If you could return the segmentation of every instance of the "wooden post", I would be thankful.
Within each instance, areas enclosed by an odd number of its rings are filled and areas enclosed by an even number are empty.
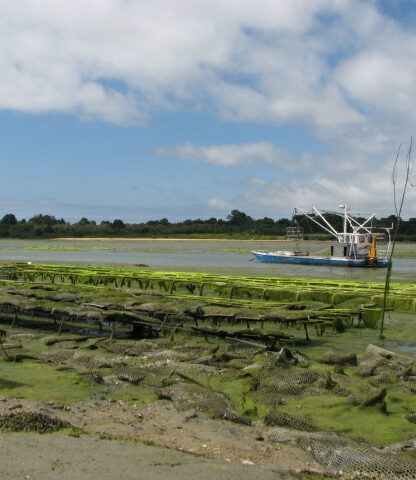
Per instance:
[[[308,330],[307,325],[308,324],[304,323],[304,327],[306,335],[306,340],[310,340],[308,333]]]
[[[173,342],[174,342],[174,335],[176,332],[176,326],[172,331],[171,335],[170,336],[170,341]]]
[[[146,338],[146,333],[145,328],[142,324],[134,323],[133,322],[132,329],[132,335],[131,333],[132,338],[137,339],[141,339]]]
[[[16,307],[14,307],[14,316],[11,326],[11,328],[13,328],[16,321],[18,320]]]
[[[113,322],[111,335],[110,335],[109,339],[112,340],[113,340],[116,329],[116,326],[117,322]]]
[[[58,330],[57,334],[60,335],[64,320],[64,317],[62,317]]]

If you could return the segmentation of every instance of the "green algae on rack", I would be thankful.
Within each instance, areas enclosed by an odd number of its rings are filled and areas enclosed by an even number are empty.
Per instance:
[[[268,300],[284,302],[313,301],[321,301],[335,305],[361,297],[365,303],[373,303],[380,308],[382,304],[384,284],[378,283],[302,278],[239,277],[187,272],[172,272],[140,270],[129,268],[115,268],[91,266],[39,265],[15,264],[2,267],[3,278],[42,282],[80,284],[148,289],[156,289],[168,293],[191,290],[196,295],[203,296],[207,295],[229,298]],[[390,293],[387,306],[396,310],[412,312],[416,312],[416,286],[412,284],[395,284],[390,287]]]

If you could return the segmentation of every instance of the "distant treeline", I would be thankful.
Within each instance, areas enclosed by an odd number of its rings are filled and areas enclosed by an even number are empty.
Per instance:
[[[303,217],[298,216],[293,219],[283,218],[275,221],[271,218],[265,217],[257,220],[238,210],[233,210],[226,219],[211,218],[206,220],[198,219],[172,223],[165,218],[158,220],[153,220],[143,223],[126,223],[119,219],[108,221],[96,222],[83,217],[77,222],[71,223],[53,216],[40,214],[28,219],[17,220],[14,214],[6,214],[0,221],[0,237],[19,238],[91,237],[159,237],[230,238],[284,237],[286,233],[286,228],[294,225],[295,220],[302,229],[307,239],[323,239],[328,237],[317,225]],[[416,241],[416,217],[408,220],[401,220],[398,235],[398,240]],[[375,219],[373,225],[380,227],[389,227],[395,224],[395,216],[391,215],[387,218]],[[342,217],[331,214],[326,214],[328,219],[338,230],[342,230]]]

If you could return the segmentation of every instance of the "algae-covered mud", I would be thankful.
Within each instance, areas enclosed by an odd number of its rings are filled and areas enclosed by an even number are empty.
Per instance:
[[[12,264],[2,267],[0,285],[1,338],[0,353],[0,429],[11,431],[42,431],[59,428],[70,435],[99,434],[108,438],[137,439],[190,453],[258,466],[270,471],[305,472],[302,478],[391,479],[416,477],[416,382],[415,287],[410,284],[392,285],[384,341],[377,340],[382,284],[359,282],[221,276],[191,273],[156,272],[139,269]]]

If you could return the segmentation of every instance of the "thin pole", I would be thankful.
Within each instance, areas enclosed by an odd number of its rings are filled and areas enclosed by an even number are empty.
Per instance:
[[[385,279],[385,283],[383,295],[382,313],[380,323],[379,340],[385,340],[384,331],[385,314],[387,303],[387,299],[390,288],[390,282],[392,267],[392,259],[397,239],[397,235],[400,223],[402,210],[411,172],[412,172],[413,166],[411,158],[412,148],[412,137],[411,137],[408,151],[406,155],[405,166],[405,172],[402,195],[401,195],[399,205],[397,199],[397,188],[398,162],[401,146],[399,146],[394,164],[392,173],[393,195],[396,217],[396,224],[393,235],[393,239],[390,253],[388,259],[388,265]]]

